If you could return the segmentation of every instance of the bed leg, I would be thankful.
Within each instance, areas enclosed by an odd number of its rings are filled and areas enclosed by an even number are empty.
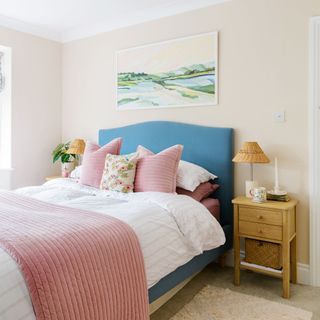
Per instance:
[[[226,265],[226,259],[227,255],[228,254],[224,253],[220,255],[218,259],[218,264],[220,268],[224,268]]]

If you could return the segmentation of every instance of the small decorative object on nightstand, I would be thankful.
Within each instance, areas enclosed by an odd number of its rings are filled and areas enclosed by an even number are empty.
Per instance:
[[[278,165],[278,160],[279,159],[275,158],[275,182],[274,189],[269,191],[268,192],[267,196],[269,200],[280,201],[289,201],[290,199],[285,190],[280,190],[279,184]]]
[[[69,177],[69,176],[75,165],[75,161],[79,166],[81,163],[81,156],[84,152],[85,144],[84,140],[80,139],[75,139],[70,145],[70,142],[65,143],[61,143],[54,149],[52,153],[53,159],[53,163],[54,163],[59,160],[61,161],[61,175],[66,178]]]
[[[295,284],[297,277],[296,245],[296,210],[297,200],[292,199],[287,202],[268,201],[263,203],[255,203],[245,197],[238,197],[232,200],[234,207],[234,266],[235,270],[234,281],[235,285],[240,285],[240,270],[245,269],[280,278],[282,278],[283,288],[283,298],[290,298],[290,279]],[[255,250],[248,250],[248,259],[240,260],[240,238],[246,238],[246,248]]]

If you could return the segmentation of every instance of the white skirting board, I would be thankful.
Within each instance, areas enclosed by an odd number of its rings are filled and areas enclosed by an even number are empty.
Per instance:
[[[299,284],[310,285],[311,285],[311,281],[310,266],[306,264],[298,263],[297,266],[297,281]]]
[[[310,274],[310,269],[309,265],[300,263],[298,263],[297,266],[297,282],[300,284],[306,285],[310,285],[311,281]],[[230,250],[227,254],[226,261],[226,265],[232,267],[234,266],[233,254],[233,250]],[[240,257],[244,259],[245,255],[244,251],[241,251],[240,253]]]

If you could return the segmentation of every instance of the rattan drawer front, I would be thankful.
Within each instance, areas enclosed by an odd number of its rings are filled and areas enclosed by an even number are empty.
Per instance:
[[[266,239],[282,241],[282,227],[278,226],[264,224],[245,221],[239,221],[239,234],[245,236],[245,235],[249,236],[253,236]]]
[[[245,260],[246,262],[264,266],[267,267],[277,269],[281,269],[283,265],[282,262],[282,258],[281,245],[279,244],[269,242],[265,241],[257,240],[246,238],[245,241]]]
[[[274,225],[278,225],[281,226],[282,224],[282,212],[273,210],[273,211],[265,209],[256,208],[250,207],[240,207],[239,210],[239,220],[255,222]]]

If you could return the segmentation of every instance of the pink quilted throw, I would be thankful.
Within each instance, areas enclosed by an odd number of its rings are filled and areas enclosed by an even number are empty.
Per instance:
[[[82,167],[80,181],[78,181],[82,184],[94,187],[99,188],[101,181],[104,168],[105,160],[107,154],[119,155],[122,143],[122,138],[117,138],[102,147],[96,144],[91,142],[87,142],[86,145],[83,157]]]
[[[143,258],[138,239],[132,229],[126,224],[115,218],[95,213],[50,204],[8,192],[0,192],[0,246],[4,249],[15,259],[23,274],[28,287],[37,320],[149,320],[148,309],[147,285]]]
[[[141,146],[138,146],[137,151],[139,154],[139,159],[137,163],[134,192],[145,192],[149,191],[171,193],[176,193],[176,180],[178,167],[183,148],[183,145],[175,145],[157,154],[155,154],[149,150]]]

